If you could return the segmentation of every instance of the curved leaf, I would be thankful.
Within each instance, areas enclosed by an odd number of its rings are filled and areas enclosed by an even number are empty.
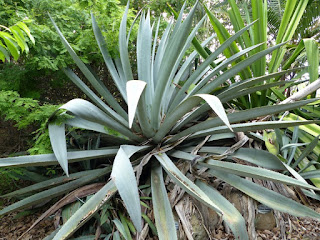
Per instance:
[[[104,204],[106,202],[115,194],[117,190],[115,186],[113,181],[110,181],[93,196],[80,207],[72,216],[61,228],[52,240],[63,240],[68,238],[78,229],[82,226],[97,213]]]
[[[124,118],[126,118],[126,113],[106,87],[96,77],[89,69],[81,60],[77,55],[63,35],[58,27],[49,14],[49,16],[63,44],[66,48],[72,58],[82,72],[88,80],[97,91],[113,109],[115,109],[119,115],[120,115]]]
[[[157,166],[154,164],[151,171],[151,180],[152,200],[156,226],[159,238],[160,239],[166,239],[171,240],[178,239],[177,236],[174,220],[172,211],[164,182],[162,170],[161,165]]]
[[[240,159],[257,165],[265,168],[279,170],[286,170],[282,163],[276,156],[272,154],[267,151],[257,149],[245,148],[241,148],[234,152],[228,155],[229,157],[234,158]],[[182,148],[183,151],[173,151],[169,153],[173,157],[185,159],[191,161],[199,155],[194,155],[186,152],[191,152],[195,147]],[[230,148],[226,147],[217,147],[203,146],[199,151],[199,153],[204,153],[215,154],[219,155],[224,153]],[[200,157],[199,162],[204,161]]]
[[[127,102],[127,97],[125,93],[125,83],[124,79],[121,79],[114,64],[107,48],[107,45],[99,27],[97,23],[93,14],[94,13],[91,13],[92,23],[92,25],[96,40],[98,44],[106,65],[119,91],[126,102]]]
[[[96,95],[71,69],[67,68],[62,70],[77,87],[82,91],[99,107],[111,117],[113,118],[125,126],[127,126],[127,120],[126,120],[121,116],[114,111],[107,105],[103,102],[101,98]]]
[[[139,100],[146,85],[146,82],[139,80],[130,80],[132,81],[128,81],[126,85],[126,89],[128,102],[128,112],[129,124],[129,128],[131,128],[135,115],[135,114]]]
[[[0,167],[12,167],[16,166],[20,167],[33,166],[38,166],[57,165],[58,162],[54,154],[44,154],[40,155],[29,155],[16,157],[2,158],[0,160]],[[109,148],[93,150],[75,151],[67,152],[67,158],[69,161],[69,163],[74,162],[82,161],[91,159],[111,156],[115,156],[118,150],[118,147],[114,148]]]
[[[194,96],[196,96],[201,98],[205,100],[212,109],[217,115],[232,132],[232,130],[228,118],[226,114],[223,106],[219,98],[213,95],[205,94],[198,94]]]
[[[56,185],[63,184],[70,181],[89,175],[93,173],[98,173],[102,170],[98,169],[97,170],[93,170],[83,171],[75,173],[69,175],[69,177],[64,176],[58,177],[30,185],[30,186],[17,190],[1,196],[3,198],[16,197],[18,196],[27,194],[32,192],[41,191],[41,190],[56,186]]]
[[[142,139],[133,133],[127,128],[126,128],[121,124],[117,122],[112,119],[93,104],[85,100],[81,99],[73,99],[59,108],[64,109],[65,109],[69,111],[75,115],[80,117],[88,121],[91,121],[105,125],[117,131],[133,140],[138,141]]]
[[[224,213],[222,217],[223,219],[228,225],[232,231],[235,237],[235,239],[239,239],[244,240],[249,239],[246,227],[246,223],[244,219],[237,209],[236,209],[232,203],[231,203],[225,198],[215,189],[209,186],[203,182],[199,180],[197,180],[195,184],[213,200],[219,207],[223,213]]]
[[[125,205],[128,212],[135,226],[139,232],[142,230],[140,201],[137,184],[135,176],[134,171],[129,158],[136,152],[140,150],[145,148],[145,146],[139,146],[121,145],[114,161],[111,176]]]
[[[99,177],[103,176],[110,172],[111,169],[108,167],[103,169],[102,169],[97,173],[98,172],[93,172],[90,174],[82,177],[71,182],[66,183],[62,185],[58,186],[52,188],[35,194],[31,196],[17,202],[5,208],[0,211],[0,215],[1,215],[14,211],[32,206],[42,202],[49,199],[53,199],[53,198],[64,194],[68,192],[86,184],[94,180]]]
[[[54,124],[49,124],[48,126],[51,145],[54,153],[60,165],[68,177],[68,167],[67,150],[65,132],[65,124],[58,125]]]
[[[243,132],[261,130],[279,128],[285,128],[294,126],[307,125],[307,124],[320,123],[320,120],[311,120],[309,121],[280,121],[258,122],[244,123],[236,124],[232,124],[231,126],[234,132]],[[220,126],[222,127],[217,127],[197,132],[193,134],[190,138],[194,138],[220,133],[231,132],[229,131],[231,130],[224,126]]]
[[[215,211],[221,216],[222,212],[220,208],[198,187],[190,180],[184,175],[182,173],[175,165],[165,153],[161,154],[154,155],[161,164],[164,169],[173,181],[187,192],[192,196],[194,197],[202,203],[213,209]]]
[[[254,178],[267,180],[279,182],[289,185],[292,185],[301,187],[320,191],[318,188],[306,183],[300,181],[286,175],[265,169],[256,167],[248,166],[240,164],[223,161],[209,160],[205,161],[207,162],[200,162],[198,163],[199,165],[207,167],[237,175],[241,176]]]
[[[209,173],[243,192],[249,196],[255,199],[259,202],[271,208],[279,211],[288,213],[295,216],[306,217],[311,217],[315,219],[320,219],[320,214],[314,211],[308,207],[298,203],[293,200],[275,192],[265,188],[248,180],[242,178],[228,173],[227,172],[210,169]]]

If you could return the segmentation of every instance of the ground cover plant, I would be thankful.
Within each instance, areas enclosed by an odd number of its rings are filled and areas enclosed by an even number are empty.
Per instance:
[[[264,82],[289,73],[294,70],[287,70],[233,82],[229,80],[258,60],[283,46],[283,43],[257,51],[261,44],[256,44],[242,50],[226,59],[219,59],[220,54],[258,22],[253,22],[239,30],[216,49],[195,69],[188,75],[189,69],[198,53],[196,51],[186,58],[184,57],[204,19],[192,27],[196,5],[184,19],[182,8],[176,22],[170,23],[161,37],[157,35],[159,22],[151,24],[149,12],[141,13],[136,45],[136,54],[137,74],[133,73],[128,52],[127,14],[128,6],[122,19],[119,35],[119,58],[114,59],[109,55],[108,47],[93,15],[92,20],[93,30],[102,55],[127,108],[122,108],[110,92],[90,69],[82,62],[53,21],[55,27],[64,45],[79,68],[95,90],[95,93],[70,69],[64,69],[65,74],[87,95],[91,102],[81,99],[74,99],[61,106],[56,115],[68,114],[73,117],[58,122],[54,120],[54,115],[47,121],[53,153],[49,154],[4,158],[0,160],[0,167],[21,167],[59,164],[66,175],[30,186],[6,195],[3,197],[23,197],[19,201],[1,210],[0,215],[26,208],[68,193],[42,216],[48,216],[68,203],[77,202],[70,214],[65,214],[63,225],[52,234],[49,239],[67,239],[91,219],[96,219],[106,238],[120,239],[120,235],[126,239],[131,239],[131,235],[144,234],[157,235],[159,239],[178,239],[172,209],[168,198],[165,178],[169,178],[173,183],[198,201],[214,210],[231,229],[236,239],[249,239],[245,221],[237,209],[210,184],[210,179],[219,179],[268,207],[297,216],[306,216],[319,219],[320,214],[301,204],[251,181],[247,177],[273,181],[318,191],[317,187],[278,172],[288,170],[288,166],[271,153],[258,149],[242,147],[250,138],[239,133],[309,124],[318,122],[309,120],[296,120],[254,121],[259,117],[276,114],[298,108],[315,101],[315,99],[302,100],[287,104],[256,107],[251,109],[233,111],[228,102],[234,99],[246,98],[249,94],[265,90],[273,86],[282,86],[283,82]],[[67,148],[66,137],[74,128],[89,130],[96,133],[97,141],[80,150]],[[142,213],[142,209],[149,208],[141,200],[151,198],[155,226],[148,216]],[[115,213],[115,205],[111,205],[118,193],[121,198],[120,203],[125,207],[126,211]],[[80,172],[73,166],[78,163],[83,163],[88,168]],[[103,136],[110,143],[106,147],[98,144]],[[153,231],[149,233],[144,230],[147,224]],[[210,38],[202,43],[203,48],[210,42]],[[235,61],[244,55],[245,59],[237,63]],[[211,69],[212,62],[219,63]],[[228,143],[222,147],[219,142]],[[136,74],[139,80],[133,80]]]

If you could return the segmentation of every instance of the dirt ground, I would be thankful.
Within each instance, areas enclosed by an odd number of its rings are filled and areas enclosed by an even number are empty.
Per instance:
[[[280,236],[280,228],[276,227],[270,231],[271,230],[257,230],[257,240],[267,240],[271,239],[276,240],[280,239],[297,240],[320,240],[320,221],[307,218],[296,218],[291,216],[285,219],[285,238]],[[33,223],[45,210],[45,208],[31,215],[15,219],[16,213],[12,213],[0,218],[0,240],[17,240]],[[38,240],[43,239],[54,230],[53,219],[46,219],[40,223],[22,238],[24,240]],[[212,240],[230,240],[234,239],[233,235],[225,231],[223,224],[216,230],[215,236]],[[320,213],[320,203],[313,203],[311,207]]]
[[[14,219],[15,213],[12,213],[0,218],[0,240],[17,240],[36,220],[42,213],[37,211],[37,213],[27,216],[16,219]],[[53,220],[47,219],[40,223],[33,229],[22,238],[24,240],[29,240],[44,239],[48,235],[54,230]]]

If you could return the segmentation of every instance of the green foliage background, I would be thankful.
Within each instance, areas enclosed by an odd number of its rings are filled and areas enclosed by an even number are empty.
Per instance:
[[[23,0],[19,1],[11,0],[0,0],[0,8],[4,10],[0,12],[1,24],[10,26],[21,20],[26,19],[33,20],[28,25],[35,40],[36,44],[30,48],[30,52],[27,56],[23,56],[15,65],[5,66],[0,64],[0,76],[6,75],[0,79],[0,89],[5,90],[13,90],[17,91],[24,97],[29,97],[40,99],[44,89],[37,88],[37,86],[49,85],[55,87],[64,86],[66,75],[56,72],[61,68],[68,66],[75,66],[62,45],[57,34],[54,30],[49,18],[48,13],[53,17],[61,29],[72,46],[78,53],[82,60],[94,68],[100,68],[103,61],[98,53],[98,47],[95,43],[90,20],[90,12],[94,13],[100,25],[104,31],[104,35],[109,45],[112,55],[118,54],[117,48],[118,30],[121,18],[124,8],[118,0],[100,0],[96,1],[72,0],[61,1],[47,0]],[[129,19],[134,19],[134,13],[130,11]]]

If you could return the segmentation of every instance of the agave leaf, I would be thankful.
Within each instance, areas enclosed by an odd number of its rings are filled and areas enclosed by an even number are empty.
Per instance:
[[[60,165],[68,177],[68,167],[67,150],[65,132],[65,124],[58,125],[54,124],[49,124],[48,126],[51,145],[54,153]]]
[[[229,15],[231,20],[232,20],[231,14],[233,17],[234,15],[234,21],[232,21],[232,24],[235,30],[236,31],[240,31],[238,30],[244,28],[244,22],[239,9],[235,1],[233,0],[228,0],[229,3],[231,8],[228,12]],[[249,47],[253,45],[248,33],[249,32],[244,32],[243,36],[239,37],[238,41],[239,41],[240,45],[242,43],[241,47],[242,47],[243,50],[245,47]]]
[[[172,33],[173,35],[177,33],[178,30],[181,25],[183,16],[183,12],[184,12],[186,6],[186,2],[184,2],[184,3],[180,10],[179,15],[177,14],[178,15],[175,26]]]
[[[75,85],[79,88],[98,106],[105,112],[110,116],[124,125],[128,124],[127,123],[127,121],[121,116],[114,111],[99,98],[83,81],[70,69],[68,68],[64,69],[62,69],[63,71]]]
[[[123,136],[122,138],[117,136],[109,135],[108,129],[106,129],[106,127],[98,123],[97,123],[90,121],[85,120],[79,117],[75,117],[71,119],[68,119],[65,123],[68,125],[79,128],[90,130],[98,132],[103,133],[105,137],[107,137],[113,144],[114,145],[121,145],[118,143],[127,144],[133,143],[133,141],[127,139]]]
[[[209,198],[217,204],[223,213],[224,213],[222,217],[223,219],[228,225],[232,231],[235,237],[235,239],[239,239],[244,240],[249,239],[248,234],[246,228],[246,224],[244,219],[237,209],[225,198],[215,189],[209,186],[203,182],[197,179],[196,184],[201,190],[207,194]]]
[[[58,162],[54,154],[44,154],[40,155],[29,155],[16,157],[12,157],[0,159],[0,167],[12,167],[17,166],[21,167],[32,166],[38,166],[57,165]],[[110,148],[94,150],[75,151],[67,152],[67,158],[69,161],[69,163],[74,162],[82,161],[91,159],[111,156],[115,156],[118,150],[118,147],[114,148]]]
[[[200,103],[201,103],[201,98],[189,98],[181,103],[175,110],[175,111],[167,116],[158,131],[153,138],[154,142],[159,142],[163,140],[163,139],[168,133],[171,129],[180,119],[183,116],[195,107]],[[179,139],[174,139],[177,140]]]
[[[265,168],[277,170],[285,170],[285,168],[279,159],[274,155],[266,151],[255,149],[245,148],[241,148],[234,152],[228,155],[229,157],[234,158],[240,159],[245,161]],[[199,155],[194,155],[186,152],[190,152],[195,148],[193,147],[182,148],[183,151],[174,151],[170,152],[170,155],[175,157],[180,158],[191,161]],[[208,153],[213,154],[220,155],[226,152],[230,148],[224,147],[211,147],[203,146],[199,151],[199,153]],[[199,161],[201,161],[201,157]],[[263,161],[260,160],[263,159]]]
[[[97,23],[93,14],[94,13],[91,13],[93,32],[94,30],[95,37],[106,65],[120,93],[125,101],[127,102],[127,97],[125,93],[125,81],[119,75],[107,48],[107,45],[99,27]]]
[[[205,162],[199,162],[199,165],[218,170],[241,176],[261,179],[279,182],[289,185],[299,186],[305,188],[316,190],[320,191],[318,188],[306,183],[304,183],[291,177],[289,177],[280,173],[261,168],[260,168],[233,163],[229,162],[212,160],[208,160]]]
[[[178,104],[178,101],[183,93],[185,93],[192,83],[195,83],[195,79],[197,79],[198,75],[206,69],[213,61],[221,53],[238,37],[246,30],[251,27],[253,23],[236,33],[227,40],[211,54],[205,60],[194,72],[190,77],[185,83],[175,98],[175,99],[172,104],[171,110],[174,106],[175,108]],[[214,68],[213,72],[199,83],[197,85],[195,89],[189,93],[189,95],[193,95],[195,91],[196,92],[213,76],[218,74],[220,70],[240,57],[253,49],[257,47],[258,46],[256,46],[246,49],[245,49],[234,56],[231,57],[224,61],[224,63]]]
[[[150,12],[148,11],[147,15],[143,14],[141,15],[138,33],[137,40],[137,61],[138,79],[139,79],[147,83],[148,87],[150,85],[146,91],[147,91],[146,96],[147,100],[146,101],[150,103],[152,102],[152,97],[154,93],[154,88],[153,83],[151,77],[151,63],[150,59],[151,59],[152,36],[152,28],[150,24]]]
[[[236,135],[233,133],[224,133],[220,134],[212,135],[208,140],[208,142],[213,141],[225,139],[234,139]]]
[[[283,162],[282,161],[283,164],[286,168],[292,175],[293,176],[298,180],[306,184],[308,184],[308,182],[297,172],[291,167],[287,164],[286,164]],[[314,192],[313,190],[312,192]]]
[[[129,128],[131,128],[135,115],[135,114],[139,100],[146,85],[146,82],[139,80],[132,80],[127,82],[126,87],[127,94],[128,100],[128,112],[129,124]]]
[[[184,175],[182,173],[175,165],[165,153],[161,154],[154,155],[161,164],[164,169],[173,181],[187,192],[192,196],[194,197],[202,203],[213,209],[215,211],[220,215],[222,212],[220,208],[198,187],[190,180]]]
[[[151,180],[152,200],[156,226],[159,238],[160,239],[173,239],[171,240],[177,239],[177,235],[174,220],[172,211],[164,183],[162,168],[160,165],[157,166],[154,164],[151,171]]]
[[[267,48],[267,2],[265,1],[259,0],[256,0],[252,1],[252,17],[254,20],[259,19],[258,23],[253,26],[253,42],[254,44],[261,43],[265,43],[260,47],[262,48],[255,50],[258,52],[263,50]],[[253,71],[255,76],[260,76],[264,74],[266,69],[266,58],[264,57],[254,62],[252,68],[253,66],[254,71]]]
[[[250,123],[232,124],[231,126],[234,132],[242,132],[253,131],[269,129],[280,128],[284,128],[301,125],[305,125],[315,123],[320,123],[319,119],[314,121],[310,120],[311,121],[286,121],[254,122]],[[194,133],[190,138],[195,138],[214,134],[219,133],[223,133],[231,131],[226,127],[224,126],[220,126],[222,127],[218,127],[212,128]]]
[[[187,37],[189,35],[192,25],[192,21],[197,5],[197,3],[190,12],[177,31],[177,33],[169,40],[169,44],[166,48],[164,55],[165,61],[162,61],[159,70],[161,73],[158,78],[154,96],[153,101],[153,105],[151,117],[151,122],[154,129],[158,129],[160,122],[160,115],[161,105],[163,97],[164,91],[168,83],[168,79],[171,74],[172,67],[175,63],[179,56],[181,55],[181,51],[186,43]]]
[[[320,201],[320,195],[310,191],[303,189],[302,190],[302,191],[306,196]]]
[[[114,161],[111,176],[116,186],[130,216],[136,228],[139,233],[142,229],[141,218],[141,210],[138,189],[133,169],[129,158],[136,152],[140,150],[146,148],[142,146],[138,146],[122,145],[119,149]]]
[[[62,42],[68,51],[70,55],[79,68],[88,80],[97,91],[105,100],[114,109],[124,118],[126,117],[126,113],[118,103],[113,96],[103,84],[99,81],[96,78],[88,68],[81,60],[74,51],[70,45],[64,37],[54,21],[53,20],[49,14],[49,16],[56,30],[59,35]]]
[[[158,47],[157,50],[153,66],[153,75],[154,87],[156,87],[158,82],[160,65],[163,60],[164,55],[169,41],[168,39],[170,35],[170,31],[172,26],[172,24],[170,21],[163,34]]]
[[[231,77],[235,75],[240,71],[246,67],[250,65],[259,59],[284,45],[286,43],[282,43],[257,53],[249,57],[235,65],[231,68],[218,77],[213,81],[205,86],[196,93],[209,93],[212,91],[221,84]]]
[[[189,35],[187,39],[184,44],[183,48],[182,48],[180,53],[174,64],[171,68],[171,73],[169,77],[169,79],[174,79],[174,77],[180,66],[180,63],[182,59],[185,55],[185,53],[189,48],[191,44],[191,43],[199,29],[203,23],[205,19],[205,17],[203,17],[194,28]],[[168,81],[165,87],[163,96],[169,96],[162,99],[163,101],[163,105],[165,106],[164,110],[165,112],[167,111],[167,107],[171,100],[172,96],[168,95],[168,92],[172,83],[169,81]],[[198,78],[199,78],[203,75],[199,74],[195,77]],[[181,88],[179,91],[179,92],[184,92]],[[205,72],[206,71],[202,71],[204,75]]]
[[[64,194],[68,192],[86,184],[100,177],[105,175],[111,171],[111,170],[108,166],[107,168],[101,169],[98,173],[94,172],[91,174],[82,177],[73,181],[66,183],[62,185],[58,186],[52,188],[35,194],[17,202],[5,208],[0,211],[0,215],[1,215],[14,211],[26,208],[37,204],[42,202]]]
[[[158,23],[157,21],[156,29],[154,35],[152,48],[151,59],[151,77],[150,75],[151,81],[151,86],[149,87],[153,88],[149,91],[152,91],[154,93],[156,83],[155,82],[154,74],[155,68],[156,49],[156,47],[159,39],[158,38],[158,37],[160,25],[160,18],[158,18]],[[157,52],[159,50],[158,48]]]
[[[248,120],[267,115],[279,113],[285,111],[294,109],[305,105],[311,102],[315,101],[315,99],[308,100],[303,100],[288,104],[283,104],[272,106],[267,106],[245,110],[233,113],[227,115],[230,123],[234,123]],[[173,142],[184,136],[197,132],[197,131],[206,130],[211,127],[217,127],[222,125],[224,123],[218,118],[213,118],[215,119],[205,121],[191,127],[175,135],[169,142]],[[169,125],[169,123],[174,124],[184,115],[179,114],[187,107],[180,106],[182,107],[176,111],[174,115],[170,115],[162,125],[166,127],[166,129],[172,129],[163,124],[165,123]],[[193,115],[187,117],[193,119],[196,117],[209,110],[211,108],[208,106],[204,106],[204,104],[202,108]],[[161,134],[162,129],[160,129],[156,136]],[[184,124],[189,123],[185,119],[183,122]],[[187,104],[188,100],[184,102],[184,104]],[[189,100],[190,102],[192,99]]]
[[[262,92],[263,90],[270,89],[277,86],[286,85],[283,87],[287,88],[291,87],[293,85],[297,85],[301,83],[301,82],[294,80],[287,80],[289,81],[281,82],[281,81],[260,85],[242,90],[243,91],[239,91],[233,95],[229,95],[221,99],[222,102],[227,102],[233,99],[234,99],[238,98],[242,96],[246,96],[249,94],[253,93]]]
[[[127,22],[127,18],[130,0],[129,2],[128,0],[127,5],[125,11],[123,15],[122,20],[120,25],[119,34],[119,46],[120,58],[122,65],[126,81],[134,79],[133,76],[130,63],[128,52],[127,38],[126,33]]]
[[[18,197],[18,196],[27,194],[33,192],[38,192],[44,189],[45,189],[74,180],[94,173],[98,173],[102,170],[98,169],[97,170],[93,170],[83,171],[75,173],[69,175],[69,177],[64,176],[58,177],[44,181],[37,183],[21,189],[17,190],[1,196],[3,198]]]
[[[62,240],[67,239],[78,229],[82,226],[97,213],[104,204],[106,202],[115,194],[117,190],[115,185],[113,181],[110,181],[94,195],[87,201],[83,204],[79,210],[75,212],[69,220],[63,225],[59,231],[55,236],[53,240]]]
[[[262,44],[258,44],[245,49],[233,55],[229,58],[228,58],[221,63],[215,68],[213,70],[210,74],[201,80],[196,86],[188,95],[189,96],[194,94],[198,92],[204,85],[208,83],[208,82],[212,77],[216,75],[230,64],[242,56],[259,47]],[[222,76],[224,73],[219,76],[219,77],[223,78]],[[230,77],[231,79],[231,75],[229,75]],[[236,74],[235,72],[234,75]]]
[[[308,207],[298,203],[275,192],[265,188],[246,179],[227,173],[227,172],[210,169],[209,172],[212,175],[219,178],[225,182],[238,189],[247,195],[253,198],[259,202],[271,208],[279,211],[288,213],[295,216],[304,217],[311,217],[315,219],[320,219],[320,214],[314,211]]]
[[[173,80],[172,84],[170,86],[169,96],[173,96],[173,94],[176,89],[176,86],[180,83],[178,82],[184,81],[184,78],[183,77],[187,74],[189,74],[190,69],[192,66],[193,62],[195,58],[198,54],[199,53],[195,50],[190,54],[179,69]],[[207,45],[214,37],[215,36],[212,36],[208,38],[202,43],[199,43],[200,47],[203,47]],[[170,102],[170,107],[168,111],[170,113],[174,106],[173,99],[171,103]],[[209,68],[207,68],[198,76],[199,80],[203,74],[209,70]],[[180,102],[184,96],[181,94],[182,96],[180,100],[179,98],[179,96],[175,96],[174,98],[178,98],[179,100],[177,100],[175,101]],[[180,91],[177,93],[180,94]]]
[[[295,72],[300,70],[304,68],[294,68],[292,69],[291,69],[274,73],[252,78],[242,81],[232,84],[221,94],[217,95],[220,96],[222,96],[235,93],[246,88],[253,86],[256,84],[263,82],[270,79],[277,78],[286,74],[289,73]]]
[[[64,109],[65,109],[69,111],[75,115],[88,121],[92,121],[100,124],[105,125],[117,131],[133,140],[138,141],[142,139],[133,133],[127,128],[112,119],[93,104],[85,100],[81,99],[73,99],[59,108]],[[126,125],[127,126],[128,122]]]
[[[227,115],[225,112],[224,108],[219,98],[213,95],[205,94],[198,94],[194,96],[196,96],[201,98],[207,102],[208,104],[217,115],[232,132],[232,130]]]

